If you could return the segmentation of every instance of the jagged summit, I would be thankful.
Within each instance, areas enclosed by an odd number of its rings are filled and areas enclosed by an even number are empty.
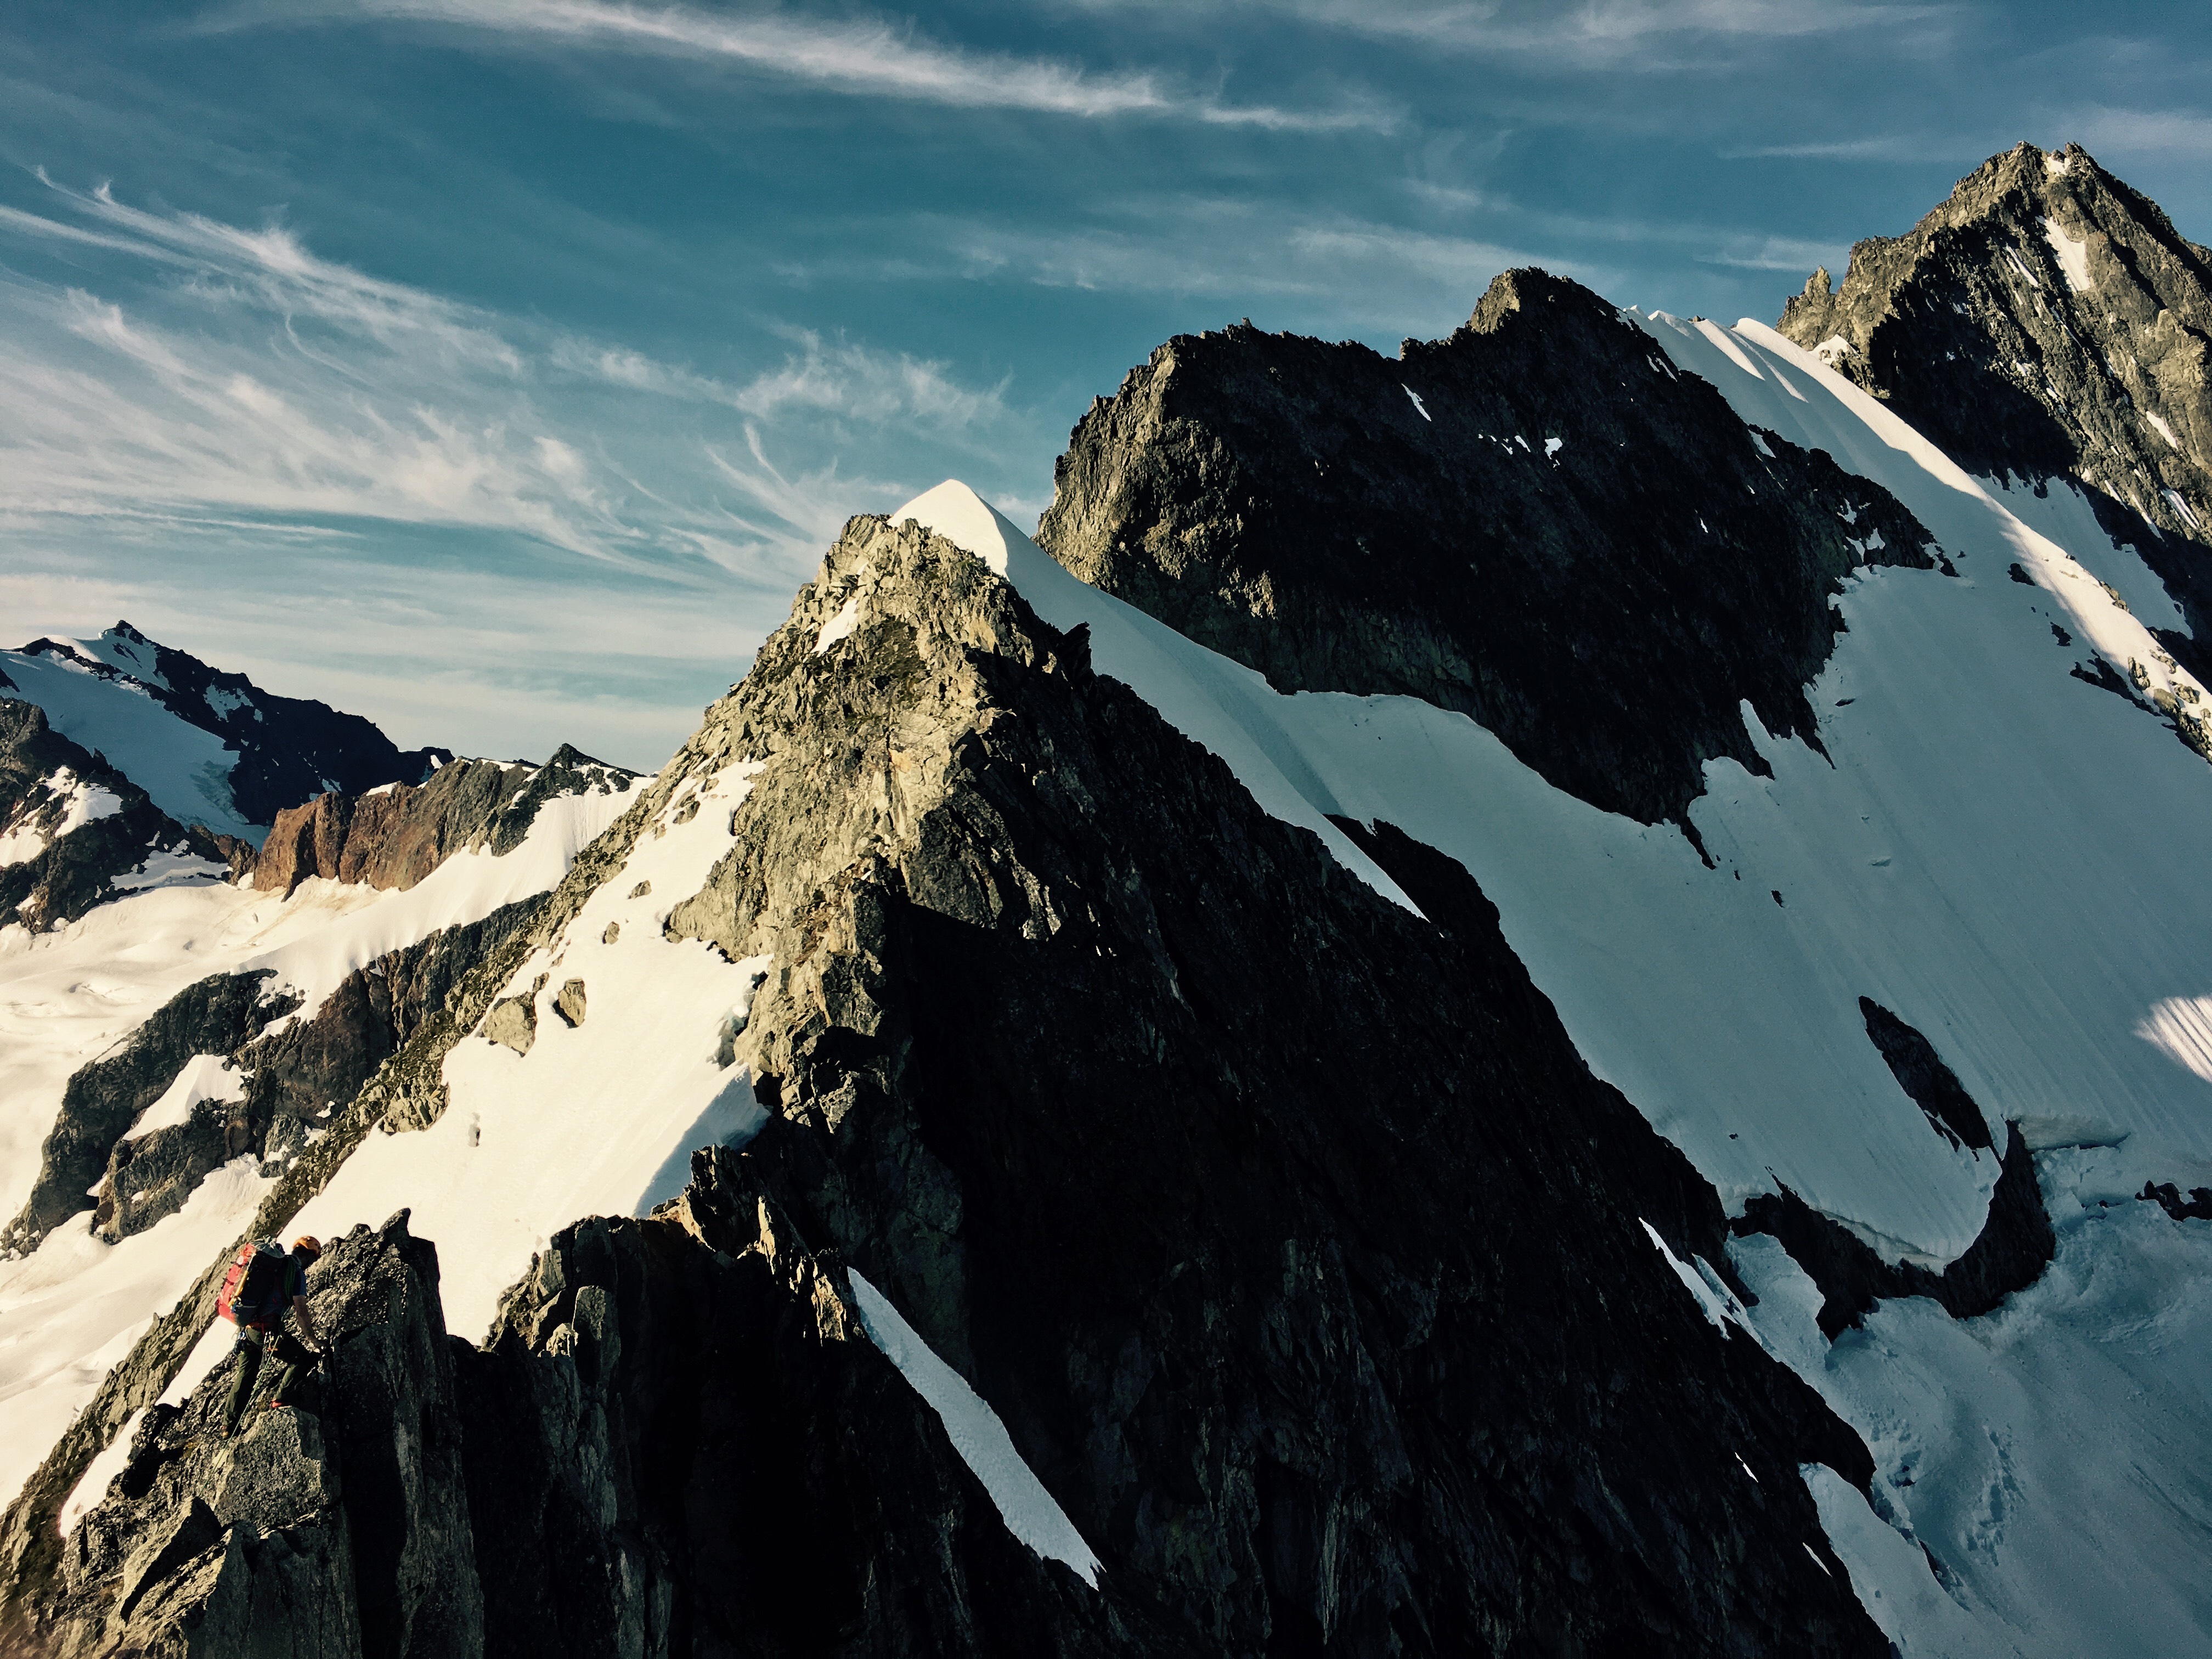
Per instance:
[[[1739,711],[1747,699],[1771,732],[1812,732],[1802,689],[1829,653],[1835,623],[1827,602],[1844,574],[1867,563],[1930,563],[1927,532],[1884,491],[1846,474],[1826,455],[1748,430],[1706,382],[1678,374],[1641,329],[1580,284],[1532,269],[1500,275],[1466,325],[1440,342],[1406,341],[1399,356],[1241,326],[1170,340],[1073,431],[1036,539],[1073,572],[1264,674],[1278,688],[1411,695],[1477,719],[1553,782],[1599,805],[1648,821],[1682,817],[1716,756],[1764,766]]]
[[[792,1355],[746,1383],[698,1378],[763,1422],[799,1358],[860,1400],[867,1374],[793,1330],[835,1314],[829,1295],[879,1296],[911,1338],[873,1337],[914,1377],[920,1350],[990,1405],[1018,1461],[1099,1563],[1098,1588],[1030,1567],[976,1628],[1026,1626],[1001,1652],[1261,1652],[1289,1640],[1441,1653],[1522,1639],[1600,1644],[1657,1630],[1676,1651],[1728,1654],[1745,1638],[1808,1652],[1878,1654],[1791,1471],[1810,1459],[1865,1480],[1869,1465],[1798,1379],[1706,1318],[1644,1224],[1686,1260],[1725,1251],[1719,1203],[1618,1095],[1590,1078],[1467,877],[1377,828],[1361,861],[1419,909],[1350,874],[1320,837],[1264,811],[1233,771],[1129,688],[1127,651],[1206,654],[1061,570],[963,486],[945,485],[888,520],[855,518],[746,675],[519,934],[504,940],[271,1185],[255,1225],[340,1236],[404,1193],[416,1233],[438,1240],[444,1317],[471,1337],[501,1308],[492,1366],[520,1383],[461,1451],[611,1524],[593,1550],[630,1568],[573,1577],[591,1627],[665,1615],[677,1631],[796,1630],[793,1650],[835,1650],[845,1604],[803,1599],[848,1567],[732,1579],[717,1565],[715,1509],[821,1517],[824,1538],[915,1536],[921,1492],[880,1522],[840,1522],[820,1471],[647,1414],[680,1389],[685,1324],[720,1351]],[[14,1514],[19,1618],[106,1617],[100,1595],[41,1577],[57,1507],[116,1426],[165,1389],[192,1338],[199,1287],[139,1349]],[[583,1239],[531,1258],[579,1212],[652,1208],[665,1195],[654,1164],[705,1135],[732,1142],[729,1261],[684,1247],[680,1226],[617,1227],[624,1267],[588,1265]],[[164,1426],[86,1534],[93,1560],[123,1559],[222,1474]],[[938,1441],[896,1443],[885,1419],[878,1473],[958,1509]],[[534,1426],[567,1358],[625,1455],[594,1455],[561,1417]],[[221,1530],[203,1522],[163,1618],[217,1605]],[[913,1565],[915,1605],[966,1604],[965,1547]],[[491,1506],[470,1497],[477,1563],[510,1557],[526,1523]],[[588,1650],[583,1615],[543,1620],[540,1653]],[[701,1484],[680,1502],[625,1474],[629,1455]],[[955,1650],[966,1638],[916,1632],[900,1617],[893,1652]],[[1389,1069],[1398,1085],[1347,1110],[1343,1079]],[[803,1273],[737,1260],[766,1228]],[[1052,605],[1087,605],[1087,627],[1058,628],[996,564]],[[719,1314],[655,1285],[687,1274]],[[1589,1370],[1624,1386],[1560,1389],[1553,1379]],[[1723,1437],[1682,1437],[1670,1424],[1717,1421]]]
[[[2109,534],[2137,545],[2180,604],[2196,638],[2212,637],[2212,578],[2203,550],[2212,546],[2212,393],[2205,354],[2212,339],[2212,252],[2179,234],[2165,212],[2073,144],[2051,153],[2025,143],[1983,164],[1905,235],[1857,242],[1840,284],[1818,271],[1779,319],[1778,330],[1880,398],[1968,470],[1986,476],[2073,478],[2087,493]]]

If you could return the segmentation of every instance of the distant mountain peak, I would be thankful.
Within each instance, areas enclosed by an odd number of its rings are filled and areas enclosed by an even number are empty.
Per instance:
[[[390,782],[418,782],[452,753],[443,749],[399,750],[373,722],[312,700],[285,697],[264,690],[241,672],[217,669],[186,652],[155,641],[125,618],[90,640],[43,636],[0,657],[0,673],[17,696],[42,705],[56,730],[108,757],[175,819],[257,842],[279,812],[333,789],[356,793]]]
[[[1786,307],[1778,330],[1884,401],[1969,471],[1992,477],[2070,477],[2088,497],[2110,535],[2137,546],[2180,605],[2195,636],[2212,639],[2212,584],[2200,550],[2212,545],[2212,387],[2206,357],[2212,334],[2212,251],[2182,236],[2161,208],[2106,171],[2078,143],[2050,153],[2026,143],[1984,162],[1905,234],[1858,241],[1839,283],[1818,272]]]

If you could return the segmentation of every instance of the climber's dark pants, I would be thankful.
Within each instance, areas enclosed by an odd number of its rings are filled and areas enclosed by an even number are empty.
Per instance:
[[[254,1389],[263,1358],[265,1338],[272,1334],[256,1327],[241,1327],[233,1352],[238,1362],[225,1407],[225,1434],[234,1433]],[[276,1356],[282,1366],[271,1401],[289,1405],[289,1393],[313,1358],[312,1352],[285,1331],[273,1332]]]

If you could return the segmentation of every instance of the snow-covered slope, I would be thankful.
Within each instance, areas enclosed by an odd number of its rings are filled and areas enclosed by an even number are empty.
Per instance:
[[[2212,1401],[2167,1333],[2212,1286],[2212,1250],[2132,1195],[2147,1178],[2191,1187],[2212,1181],[2212,1088],[2160,1018],[2212,987],[2212,772],[2149,710],[2070,672],[2089,649],[2177,690],[2191,683],[2079,563],[1856,390],[1769,330],[1648,323],[1674,362],[1712,380],[1742,416],[1883,483],[1931,528],[1960,575],[1888,568],[1861,576],[1840,603],[1849,629],[1814,690],[1827,756],[1752,729],[1772,778],[1716,762],[1692,816],[1714,861],[1709,869],[1678,831],[1604,814],[1547,786],[1471,720],[1406,699],[1283,694],[1069,574],[964,487],[947,483],[903,508],[1000,569],[1055,626],[1089,628],[1094,659],[1226,761],[1270,811],[1310,828],[1381,890],[1401,896],[1328,819],[1383,820],[1462,861],[1499,908],[1507,935],[1590,1062],[1693,1158],[1732,1206],[1784,1184],[1891,1259],[1947,1264],[1981,1231],[1996,1163],[1940,1139],[1869,1042],[1857,999],[1869,995],[1927,1034],[1990,1118],[2016,1121],[2046,1153],[2040,1166],[2063,1237],[2060,1267],[2029,1296],[2048,1303],[2069,1279],[2095,1280],[2101,1304],[2059,1322],[2057,1347],[2119,1346],[2130,1368],[2166,1384],[2155,1440],[2203,1444]],[[1954,1348],[1981,1328],[1917,1302],[1887,1307],[1875,1328],[1899,1345],[1851,1387],[1794,1330],[1784,1352],[1886,1453],[1885,1479],[1914,1484],[1920,1534],[1995,1630],[2036,1631],[2063,1605],[2094,1608],[2103,1650],[2125,1651],[2192,1603],[2172,1565],[2210,1541],[2191,1473],[2114,1482],[2106,1523],[2065,1582],[2031,1565],[2077,1529],[2061,1462],[2024,1465],[1994,1438],[1945,1432],[1954,1417],[2003,1409],[2096,1437],[2093,1461],[2128,1468],[2135,1420],[2111,1414],[2111,1367],[2093,1375],[2029,1340],[1999,1343],[1981,1373],[1961,1370]],[[2154,1268],[2127,1242],[2148,1231],[2165,1260]],[[2125,1226],[2107,1223],[2096,1200],[2125,1198]],[[1881,1339],[1852,1332],[1834,1352],[1849,1357]]]
[[[9,684],[1,691],[42,707],[54,729],[104,757],[144,788],[158,807],[183,824],[200,823],[215,832],[257,842],[267,825],[251,823],[234,802],[229,780],[240,757],[218,735],[180,720],[127,673],[98,671],[110,665],[70,653],[8,652],[0,654],[0,672]]]
[[[764,959],[728,962],[709,945],[665,936],[670,905],[699,890],[731,843],[731,816],[748,792],[748,767],[724,768],[672,801],[549,948],[530,955],[502,992],[535,1004],[534,1038],[523,1054],[480,1036],[464,1038],[442,1064],[449,1103],[436,1123],[418,1133],[370,1139],[300,1217],[304,1230],[331,1233],[410,1206],[416,1227],[440,1243],[442,1294],[451,1329],[476,1339],[489,1326],[500,1295],[557,1229],[583,1214],[642,1214],[683,1188],[693,1148],[738,1139],[762,1119],[745,1068],[728,1065],[726,1035],[742,1023]],[[552,1004],[571,979],[585,986],[584,1018],[572,1027]]]
[[[313,701],[271,695],[240,673],[219,670],[119,622],[94,638],[34,640],[19,650],[0,652],[0,694],[41,706],[54,730],[104,757],[145,790],[160,809],[179,822],[258,843],[276,813],[331,789],[356,793],[393,781],[416,784],[448,751],[399,750],[370,721]]]
[[[0,931],[0,1209],[13,1213],[30,1189],[70,1075],[116,1047],[172,996],[206,975],[270,971],[264,994],[295,994],[301,1000],[289,1022],[309,1020],[344,978],[388,953],[555,886],[578,855],[635,798],[630,789],[561,796],[542,805],[524,842],[501,857],[483,850],[455,854],[412,889],[390,891],[314,877],[288,897],[215,882],[119,897],[50,935]],[[249,1221],[274,1179],[247,1156],[205,1180],[179,1213],[110,1245],[78,1223],[57,1229],[28,1256],[0,1262],[0,1486],[19,1486],[113,1364]]]

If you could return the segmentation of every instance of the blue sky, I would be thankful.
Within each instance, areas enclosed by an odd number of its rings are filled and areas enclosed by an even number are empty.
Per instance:
[[[0,14],[0,634],[92,631],[118,617],[276,689],[372,714],[402,742],[537,757],[563,738],[629,765],[655,767],[747,662],[848,514],[884,509],[952,474],[1029,523],[1050,498],[1052,463],[1081,410],[1167,336],[1237,320],[1374,344],[1449,331],[1508,264],[1543,264],[1627,304],[1771,319],[1815,262],[1840,268],[1851,240],[1904,230],[1980,160],[2021,140],[2081,143],[2205,241],[2212,229],[2212,17],[2203,7],[1643,1],[1578,5],[1086,0],[891,9],[561,0],[340,0],[177,7],[15,0]]]

